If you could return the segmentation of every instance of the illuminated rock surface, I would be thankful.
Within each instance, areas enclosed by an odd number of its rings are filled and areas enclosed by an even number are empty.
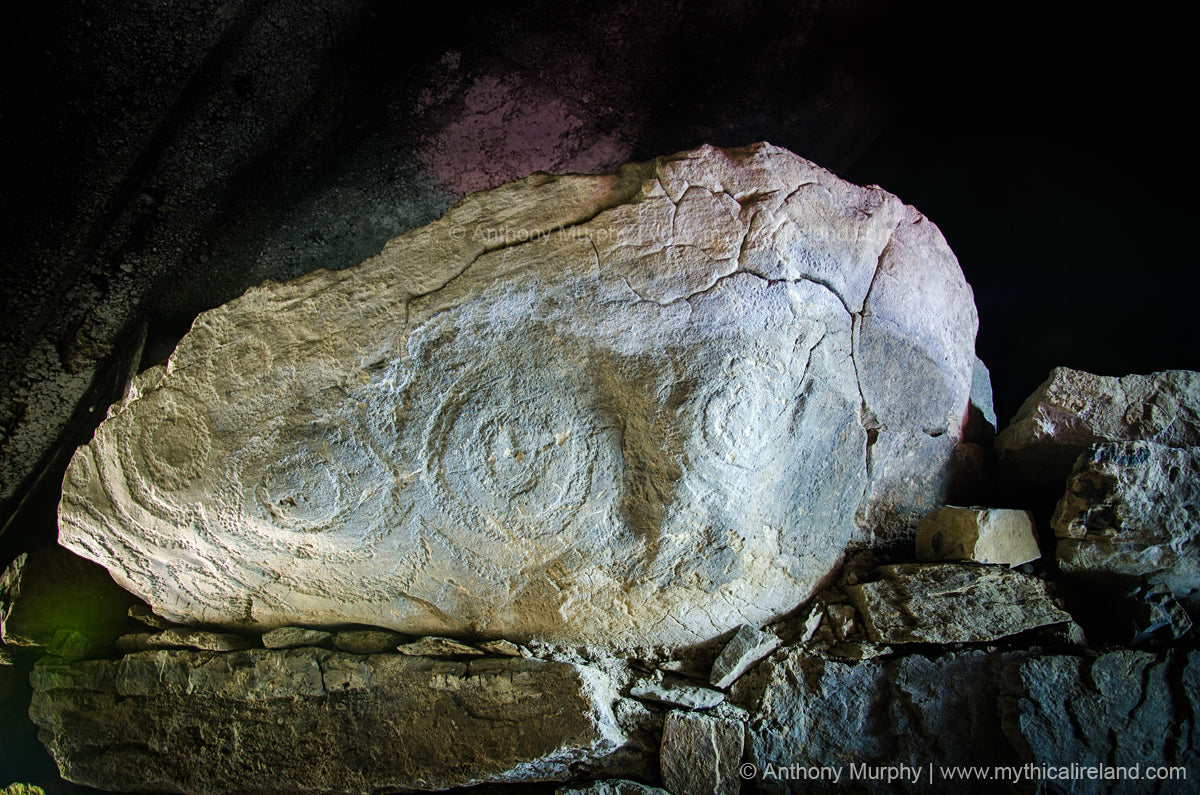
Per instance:
[[[760,626],[810,596],[853,537],[906,532],[944,496],[971,389],[976,315],[970,289],[937,227],[881,189],[856,187],[782,149],[758,145],[736,150],[702,149],[623,168],[614,176],[534,177],[466,198],[433,224],[403,234],[357,268],[264,285],[198,318],[165,367],[148,370],[70,465],[60,509],[60,543],[106,566],[116,579],[172,621],[255,628],[360,624],[425,635],[583,643],[604,647],[675,646],[713,638],[741,624]]]
[[[1038,559],[1041,555],[1032,514],[1025,510],[950,506],[934,509],[918,525],[916,540],[917,559],[925,561],[942,560],[970,560],[982,563],[1016,566]]]
[[[987,642],[1036,628],[1071,621],[1071,616],[1055,605],[1043,580],[1005,568],[970,566],[954,564],[898,564],[878,567],[880,578],[874,581],[848,587],[846,591],[865,623],[866,632],[871,641],[890,644]]]

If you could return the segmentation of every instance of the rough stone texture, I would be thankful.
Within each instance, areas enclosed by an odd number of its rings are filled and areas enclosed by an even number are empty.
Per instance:
[[[411,639],[402,634],[384,630],[346,630],[335,633],[332,641],[335,648],[341,651],[356,654],[370,654],[389,653],[395,651],[398,646],[407,642]]]
[[[484,652],[470,645],[446,638],[438,637],[425,637],[416,641],[398,646],[397,650],[402,654],[414,656],[445,657],[462,657],[483,656]]]
[[[713,662],[710,674],[710,681],[713,686],[722,689],[727,688],[755,663],[770,653],[780,645],[780,638],[773,633],[762,631],[748,625],[741,625]]]
[[[1200,601],[1200,493],[1200,447],[1175,448],[1145,441],[1096,445],[1078,460],[1051,522],[1059,541],[1057,551],[1061,571],[1074,575],[1096,578],[1133,580],[1140,578],[1167,585],[1178,597],[1192,604]]]
[[[1180,602],[1176,600],[1169,588],[1160,583],[1144,588],[1138,588],[1134,604],[1136,609],[1135,630],[1129,642],[1135,644],[1141,643],[1157,638],[1161,639],[1178,640],[1188,633],[1193,625],[1193,621]]]
[[[54,637],[45,649],[46,653],[62,659],[69,662],[81,659],[102,650],[96,649],[88,635],[78,631],[61,629],[56,631]],[[104,648],[105,653],[110,650]]]
[[[631,687],[630,696],[637,699],[653,701],[687,709],[710,709],[722,703],[725,697],[720,691],[679,682],[652,683]]]
[[[34,549],[20,555],[0,576],[0,640],[7,644],[47,646],[59,630],[74,630],[87,635],[96,649],[109,645],[125,626],[127,613],[134,598],[115,584],[106,570],[61,547],[53,546]]]
[[[856,611],[850,604],[827,604],[824,609],[825,621],[824,626],[832,635],[832,640],[843,641],[851,640],[859,631],[859,624]]]
[[[1022,493],[1056,499],[1077,458],[1092,445],[1103,442],[1148,440],[1174,447],[1200,446],[1200,372],[1173,370],[1147,375],[1101,376],[1060,366],[1028,397],[1011,422],[995,440],[1002,476],[1008,487]]]
[[[1044,581],[1006,568],[948,564],[897,564],[878,567],[879,580],[847,587],[846,592],[862,617],[869,640],[890,644],[987,642],[1043,626],[1072,621],[1071,616],[1054,604]]]
[[[685,711],[671,711],[664,721],[660,761],[664,786],[669,792],[702,795],[735,795],[742,789],[739,768],[743,752],[745,729],[740,721],[713,717]]]
[[[522,647],[509,641],[502,639],[496,639],[481,642],[476,644],[479,649],[487,653],[503,656],[520,657],[528,656],[527,651]]]
[[[32,677],[34,696],[30,713],[66,780],[118,791],[313,793],[322,792],[367,793],[394,788],[439,789],[484,782],[551,781],[569,778],[571,765],[605,756],[625,741],[613,718],[611,683],[601,671],[567,664],[523,659],[492,659],[463,663],[392,654],[363,657],[316,649],[247,651],[222,654],[179,651],[142,652],[119,659],[37,667]]]
[[[466,198],[431,225],[403,234],[358,268],[264,286],[198,318],[166,365],[146,372],[70,465],[60,516],[62,542],[109,567],[119,581],[170,619],[261,626],[363,623],[407,632],[633,645],[677,645],[712,638],[741,623],[761,624],[804,600],[863,528],[896,533],[941,500],[970,396],[976,316],[970,289],[937,227],[884,190],[853,186],[789,152],[764,144],[734,150],[702,149],[623,168],[614,176],[534,177]]]
[[[191,649],[205,651],[225,652],[249,649],[259,645],[258,639],[236,634],[177,628],[173,628],[157,633],[136,633],[119,637],[116,642],[117,650],[124,652],[169,649]]]
[[[264,647],[271,649],[293,648],[307,646],[321,646],[332,640],[333,633],[329,632],[298,627],[282,627],[263,634],[261,640]]]
[[[998,422],[994,407],[994,398],[990,371],[982,360],[976,357],[973,367],[970,403],[971,411],[967,421],[973,424],[968,435],[974,440],[992,442],[998,427]]]
[[[674,795],[666,790],[630,780],[611,779],[581,784],[561,787],[556,790],[555,795]]]
[[[1032,512],[1010,509],[946,506],[931,511],[918,525],[916,540],[916,552],[918,560],[926,561],[943,560],[968,560],[986,564],[1001,564],[1014,567],[1037,559],[1041,556]]]
[[[998,691],[997,674],[1004,657],[976,651],[953,653],[932,659],[914,655],[895,659],[854,662],[833,661],[793,649],[764,663],[761,695],[754,705],[747,756],[758,770],[756,782],[760,792],[895,792],[897,784],[864,779],[850,780],[852,763],[871,766],[908,764],[924,768],[932,761],[986,766],[1001,763],[1011,757],[1000,729],[995,703]],[[841,780],[791,780],[777,770],[794,764],[840,770]],[[921,791],[932,791],[926,773]]]
[[[143,604],[136,604],[131,606],[128,611],[128,616],[133,619],[156,630],[165,630],[173,628],[175,625],[155,613],[147,606]]]
[[[852,663],[824,659],[796,648],[765,663],[749,734],[748,758],[758,767],[757,787],[763,792],[844,792],[946,791],[963,785],[940,777],[939,765],[1001,766],[1040,765],[1140,765],[1144,772],[1148,766],[1186,764],[1195,760],[1196,707],[1200,701],[1200,655],[1165,657],[1125,650],[1074,655],[1017,651],[948,653],[932,659],[917,655]],[[896,767],[903,764],[920,770],[918,783],[867,779],[850,768]],[[778,768],[794,765],[841,770],[841,781],[781,779]],[[1186,792],[1192,782],[1140,783],[1124,792]],[[1078,780],[1071,792],[1110,792],[1110,782]]]
[[[999,700],[1003,730],[1022,761],[1042,765],[1060,765],[1067,761],[1125,767],[1171,765],[1195,760],[1195,748],[1191,745],[1200,697],[1195,678],[1196,652],[1174,661],[1143,652],[1120,650],[1099,655],[1030,657],[1013,663],[1003,673]],[[1188,781],[1135,781],[1116,791],[1143,792],[1178,792],[1192,790],[1194,770],[1188,770]],[[1111,792],[1112,782],[1083,780],[1075,782],[1072,792],[1093,793]],[[1178,673],[1171,672],[1173,663],[1185,669],[1177,692]]]
[[[39,786],[22,783],[13,783],[0,790],[0,795],[46,795],[45,790]]]

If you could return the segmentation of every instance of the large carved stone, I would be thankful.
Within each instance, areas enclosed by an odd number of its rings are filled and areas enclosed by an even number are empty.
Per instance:
[[[970,289],[937,227],[882,189],[856,187],[784,150],[764,144],[733,150],[705,148],[623,168],[613,176],[537,176],[466,198],[431,225],[403,234],[357,268],[264,285],[198,318],[165,367],[148,370],[70,465],[60,512],[60,542],[109,568],[116,579],[173,621],[256,626],[366,624],[412,633],[627,646],[690,643],[775,618],[809,596],[856,535],[908,531],[943,495],[970,395],[976,316]]]

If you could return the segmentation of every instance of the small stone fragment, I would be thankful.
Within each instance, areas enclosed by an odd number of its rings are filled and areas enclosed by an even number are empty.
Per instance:
[[[741,625],[713,663],[710,680],[713,686],[723,690],[727,688],[752,665],[776,649],[780,644],[780,639],[773,633],[761,631],[749,625]]]
[[[518,657],[525,657],[529,656],[524,648],[504,639],[495,639],[481,642],[477,644],[478,648],[487,653],[503,656]]]
[[[485,653],[474,647],[449,638],[430,636],[426,636],[414,642],[398,646],[396,650],[403,654],[412,656],[443,657],[481,656]]]
[[[156,614],[149,606],[142,604],[133,604],[128,611],[128,616],[150,627],[161,631],[175,627],[176,625],[164,618]]]
[[[673,795],[666,790],[634,781],[619,779],[611,779],[581,784],[577,784],[561,787],[555,791],[555,795]]]
[[[846,641],[851,639],[858,630],[857,617],[854,608],[849,603],[826,604],[825,613],[827,620],[827,624],[837,641]]]
[[[400,645],[408,641],[409,637],[400,633],[384,630],[347,630],[335,633],[333,637],[333,644],[335,648],[341,651],[353,654],[370,654],[391,653]]]
[[[328,642],[333,636],[331,632],[299,627],[282,627],[265,633],[261,638],[264,647],[271,649],[280,649],[310,646],[321,646]]]
[[[173,628],[157,633],[140,633],[121,636],[117,639],[116,646],[118,650],[127,653],[137,651],[175,649],[187,649],[224,652],[249,649],[257,646],[255,639],[235,634],[177,628]]]
[[[723,702],[725,697],[722,692],[708,688],[681,683],[659,684],[654,682],[630,688],[630,696],[639,699],[653,701],[681,708],[702,710],[712,708]]]
[[[745,729],[740,721],[717,718],[690,712],[673,711],[667,715],[664,723],[660,762],[663,780],[666,787],[672,793],[711,793],[715,795],[736,795],[741,789],[739,770],[744,744]]]
[[[0,646],[0,666],[11,666],[15,664],[15,660],[10,651]]]
[[[806,619],[803,632],[801,638],[802,643],[811,641],[817,632],[821,625],[824,614],[823,611],[814,609]]]
[[[968,441],[978,441],[990,444],[993,440],[998,426],[997,418],[994,407],[994,396],[990,372],[984,362],[977,355],[974,360],[967,426],[964,430],[964,439]]]
[[[1130,642],[1134,645],[1145,643],[1157,637],[1178,640],[1191,630],[1193,623],[1187,612],[1166,586],[1161,583],[1139,590],[1137,604],[1141,609],[1137,611],[1136,633]]]
[[[923,561],[950,560],[965,560],[1016,567],[1041,557],[1032,513],[1023,510],[991,508],[944,506],[928,513],[918,525],[916,540],[916,559]]]
[[[1071,616],[1054,604],[1043,581],[1007,568],[949,564],[898,564],[878,567],[879,580],[848,587],[846,591],[863,619],[869,640],[885,644],[986,642],[1042,626],[1072,621]]]

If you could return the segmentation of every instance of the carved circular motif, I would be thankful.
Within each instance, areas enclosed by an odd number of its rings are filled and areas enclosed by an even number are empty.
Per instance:
[[[149,485],[157,489],[174,491],[184,488],[200,474],[208,461],[211,449],[210,433],[205,423],[193,408],[172,400],[161,392],[145,396],[138,403],[140,422],[135,426],[128,452],[143,463],[142,467],[134,466],[131,471],[139,471],[148,475]]]
[[[742,470],[757,470],[767,465],[779,454],[781,441],[789,435],[794,397],[789,389],[792,380],[783,373],[746,360],[733,360],[727,378],[713,378],[708,391],[700,397],[700,432],[711,462],[723,467],[730,467]]]
[[[509,372],[494,376],[494,368],[474,368],[463,374],[441,395],[423,438],[423,476],[437,506],[472,529],[520,526],[523,538],[554,533],[566,526],[590,496],[602,432],[589,406],[580,401],[581,389],[567,373],[539,374]]]
[[[279,525],[285,528],[317,532],[328,528],[345,509],[342,480],[336,466],[307,455],[293,454],[273,463],[264,474],[257,492],[258,499]]]

